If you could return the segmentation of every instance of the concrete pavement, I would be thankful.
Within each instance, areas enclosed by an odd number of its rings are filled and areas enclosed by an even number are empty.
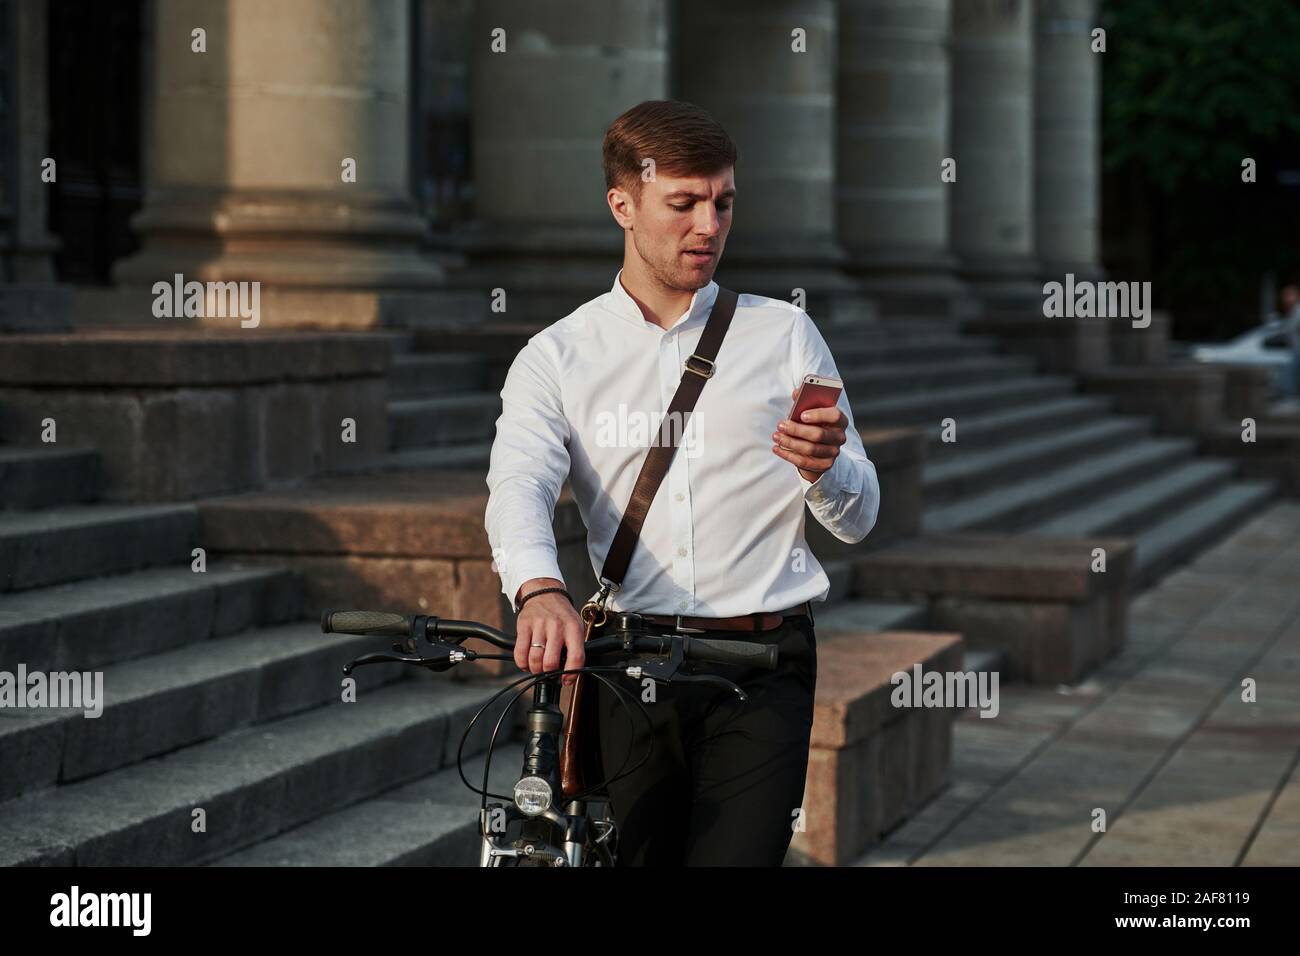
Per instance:
[[[1122,652],[1077,685],[1048,688],[1012,684],[1001,688],[1001,712],[990,720],[968,710],[956,720],[952,772],[948,787],[919,814],[899,828],[854,865],[1137,865],[1300,865],[1300,519],[1300,503],[1290,501],[1272,507],[1131,602],[1128,641]],[[1255,702],[1242,701],[1247,680],[1254,682]]]

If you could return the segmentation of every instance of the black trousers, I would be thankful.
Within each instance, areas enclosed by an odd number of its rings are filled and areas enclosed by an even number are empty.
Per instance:
[[[646,708],[653,730],[639,713],[628,714],[609,687],[595,680],[584,703],[588,746],[584,749],[589,786],[634,766],[654,743],[648,760],[635,772],[607,785],[612,812],[618,828],[618,866],[780,866],[788,848],[804,793],[816,676],[816,641],[811,618],[802,615],[786,619],[779,628],[766,632],[711,631],[700,636],[777,644],[779,664],[775,671],[730,665],[685,663],[684,673],[717,673],[742,687],[750,699],[742,703],[733,692],[709,684],[637,682],[621,674],[608,675]]]

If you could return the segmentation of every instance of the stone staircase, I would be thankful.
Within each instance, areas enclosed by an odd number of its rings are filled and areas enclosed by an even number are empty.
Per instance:
[[[467,789],[455,767],[454,739],[450,769],[426,776],[370,799],[321,815],[310,822],[215,861],[218,866],[424,866],[477,865],[479,850],[477,797]],[[523,745],[514,740],[497,746],[490,770],[490,792],[507,795],[519,776]],[[478,787],[482,783],[485,755],[480,755],[465,761],[465,776]]]
[[[431,847],[421,861],[463,859],[465,836],[473,834],[476,800],[461,785],[453,765],[461,731],[496,684],[467,684],[378,666],[357,671],[357,703],[340,702],[340,665],[352,656],[376,649],[374,639],[320,634],[318,620],[302,620],[302,583],[293,571],[212,560],[201,573],[192,569],[192,551],[202,541],[199,511],[192,504],[132,505],[97,503],[101,471],[94,451],[0,446],[0,671],[103,671],[102,714],[88,718],[81,710],[4,708],[0,718],[0,864],[178,864],[211,861],[313,820],[319,822],[380,793],[412,799],[402,786],[431,787],[447,805],[448,834],[462,835],[457,849]],[[466,753],[481,752],[485,738],[476,734]],[[349,850],[341,835],[329,845],[338,854]],[[205,826],[194,823],[201,808]]]
[[[303,582],[285,567],[212,560],[202,574],[191,569],[192,552],[204,539],[199,509],[190,504],[128,505],[99,501],[103,470],[95,450],[0,447],[0,670],[104,670],[104,715],[95,719],[53,710],[0,711],[0,780],[0,863],[314,865],[473,863],[476,800],[454,769],[461,730],[500,681],[462,682],[379,667],[357,671],[358,703],[340,703],[340,663],[375,648],[375,640],[320,634],[316,620],[303,620]],[[944,324],[912,321],[854,330],[824,329],[846,378],[859,426],[912,424],[926,431],[925,522],[927,531],[995,530],[1040,535],[1130,535],[1138,539],[1137,579],[1146,584],[1263,504],[1274,491],[1269,481],[1240,481],[1227,460],[1198,457],[1192,440],[1156,434],[1150,419],[1113,413],[1108,398],[1079,394],[1071,377],[1039,374],[1026,358],[999,354],[995,340],[960,334]],[[486,469],[505,368],[530,331],[516,328],[469,338],[426,330],[395,335],[389,399],[390,447],[385,469]],[[816,610],[819,635],[925,631],[930,624],[925,606],[855,597],[853,559],[827,561],[832,601]],[[494,790],[506,788],[518,769],[517,744],[508,744],[493,765]],[[998,651],[966,650],[967,670],[1000,667]],[[482,754],[487,739],[481,731],[465,746],[468,755]],[[954,419],[957,441],[943,441],[944,418]],[[482,773],[480,756],[466,766],[472,780]]]
[[[997,531],[1060,536],[1126,536],[1135,538],[1137,550],[1133,568],[1134,582],[1145,587],[1269,502],[1278,489],[1272,480],[1240,480],[1234,460],[1199,456],[1193,438],[1156,434],[1153,418],[1112,412],[1108,398],[1076,393],[1072,378],[1008,366],[1002,371],[988,365],[972,381],[935,387],[932,383],[952,380],[899,376],[888,400],[876,401],[849,385],[857,420],[864,424],[911,423],[926,428],[927,454],[923,480],[925,532]],[[962,336],[974,348],[989,348],[991,344]],[[854,369],[852,376],[872,377],[869,367]],[[942,419],[952,419],[953,428],[945,435]]]
[[[913,425],[926,430],[925,523],[926,532],[1003,531],[1057,535],[1131,535],[1137,539],[1135,583],[1146,586],[1265,504],[1277,492],[1271,480],[1240,480],[1233,460],[1198,457],[1194,439],[1157,434],[1152,418],[1115,413],[1107,396],[1080,394],[1071,376],[1038,373],[1031,358],[1000,354],[995,338],[960,333],[948,322],[911,319],[881,322],[867,329],[827,326],[822,329],[845,379],[859,427]],[[460,338],[425,331],[395,338],[395,363],[390,380],[390,468],[487,468],[494,422],[500,413],[499,392],[510,358],[537,326],[511,327],[480,332],[481,352],[437,351]],[[844,598],[848,574],[841,562],[832,567],[832,600]],[[945,440],[944,419],[952,419],[956,440]]]
[[[481,331],[482,352],[437,351],[448,342],[465,340],[465,335],[440,335],[427,331],[394,336],[394,361],[389,379],[390,452],[384,466],[396,470],[434,468],[487,470],[495,422],[501,411],[500,393],[511,358],[540,325],[506,326],[497,333]],[[848,359],[860,358],[913,364],[889,369],[890,381],[901,380],[918,368],[935,377],[944,374],[943,358],[952,359],[957,377],[1030,367],[1026,360],[992,356],[990,350],[948,335],[923,330],[915,335],[893,335],[843,346]],[[843,616],[818,615],[818,627],[855,629],[868,620],[874,630],[915,629],[925,624],[926,610],[920,605],[856,600],[851,597],[852,561],[824,561],[833,586],[826,605],[842,610]],[[873,381],[860,383],[864,393],[889,387]]]
[[[487,467],[496,418],[501,414],[500,389],[504,381],[504,370],[494,372],[486,354],[457,351],[413,351],[414,335],[400,335],[394,338],[394,359],[389,378],[389,468],[463,467]]]

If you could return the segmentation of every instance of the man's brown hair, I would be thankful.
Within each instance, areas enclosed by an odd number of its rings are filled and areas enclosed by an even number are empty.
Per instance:
[[[675,100],[650,100],[633,107],[617,118],[606,130],[603,142],[603,165],[607,190],[615,187],[629,190],[637,203],[641,200],[643,161],[652,158],[656,172],[675,176],[710,175],[736,164],[738,152],[735,144],[720,124],[705,110],[693,104]]]

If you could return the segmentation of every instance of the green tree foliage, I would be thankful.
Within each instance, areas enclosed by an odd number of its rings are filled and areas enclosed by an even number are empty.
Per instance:
[[[1102,24],[1107,29],[1107,51],[1103,55],[1103,164],[1112,177],[1124,183],[1143,206],[1151,262],[1157,300],[1174,311],[1183,335],[1225,335],[1253,321],[1260,276],[1267,271],[1293,276],[1300,264],[1299,196],[1278,181],[1278,169],[1300,168],[1300,4],[1297,0],[1103,0]],[[1257,182],[1242,183],[1242,160],[1255,159]]]
[[[1109,46],[1104,61],[1103,138],[1107,168],[1135,167],[1151,185],[1170,193],[1192,184],[1214,184],[1240,177],[1242,157],[1260,157],[1261,149],[1300,132],[1300,4],[1293,0],[1115,0],[1104,7]]]

